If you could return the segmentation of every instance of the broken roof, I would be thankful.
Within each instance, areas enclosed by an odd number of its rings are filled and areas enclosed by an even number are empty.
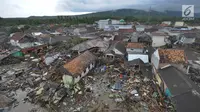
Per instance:
[[[184,33],[183,36],[185,36],[187,38],[197,38],[197,34],[195,33]]]
[[[134,65],[139,65],[144,66],[145,63],[139,58],[137,59],[135,59],[131,61],[126,61],[125,64],[127,67]]]
[[[89,65],[91,63],[97,59],[96,56],[94,56],[91,52],[87,51],[86,51],[80,55],[68,63],[64,65],[64,68],[70,73],[72,74],[70,75],[78,75],[82,73]]]
[[[23,39],[24,33],[22,32],[18,32],[14,33],[11,37],[11,39],[16,41],[21,39],[22,37]]]
[[[102,49],[102,50],[106,50],[109,46],[109,42],[105,41],[104,41],[101,39],[92,39],[94,40],[89,40],[79,44],[73,47],[72,50],[78,51],[81,52],[91,48],[98,47]]]
[[[125,46],[122,42],[116,41],[118,42],[114,41],[113,42],[110,46],[106,51],[106,53],[110,53],[111,52],[115,50],[113,49],[116,49],[122,53],[122,54],[126,54],[127,53],[126,50]]]
[[[184,50],[172,49],[158,49],[159,54],[160,58],[160,62],[163,63],[185,63],[186,59]]]
[[[126,48],[137,48],[141,49],[145,47],[143,43],[142,43],[131,42],[127,44]]]
[[[37,42],[38,41],[37,38],[31,37],[33,36],[26,35],[24,36],[22,36],[24,37],[20,39],[19,42],[20,43],[33,42]]]
[[[156,31],[154,32],[152,32],[151,35],[154,36],[166,36],[168,35],[164,32]]]

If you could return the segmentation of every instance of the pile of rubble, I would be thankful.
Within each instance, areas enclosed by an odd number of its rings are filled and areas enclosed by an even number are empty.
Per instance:
[[[21,63],[14,65],[8,65],[4,64],[1,69],[0,78],[0,91],[2,91],[10,97],[13,97],[14,95],[10,93],[19,89],[27,92],[26,96],[23,100],[24,103],[29,102],[45,107],[49,110],[54,111],[59,111],[68,110],[69,112],[82,111],[96,112],[113,111],[133,111],[137,112],[142,111],[152,111],[156,112],[167,111],[171,109],[170,101],[168,99],[164,99],[153,79],[149,79],[139,72],[131,72],[123,68],[123,63],[116,63],[112,65],[105,63],[99,59],[98,61],[102,63],[97,65],[96,64],[95,68],[84,77],[76,84],[69,88],[65,88],[64,81],[61,66],[73,59],[72,57],[76,57],[78,55],[72,55],[69,53],[57,52],[53,46],[53,48],[49,47],[47,55],[39,57],[40,56],[24,56],[22,61],[20,60]]]

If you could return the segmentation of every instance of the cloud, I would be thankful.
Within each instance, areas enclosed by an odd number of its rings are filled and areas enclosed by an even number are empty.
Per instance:
[[[182,8],[182,5],[187,4],[191,5],[195,5],[196,8],[199,9],[199,5],[196,4],[200,4],[200,1],[196,0],[158,0],[59,0],[58,3],[57,8],[58,6],[58,10],[62,11],[69,10],[75,12],[80,12],[84,11],[91,12],[102,11],[116,9],[124,8],[143,9],[148,10],[151,6],[152,8],[152,9],[160,11],[169,10],[179,10],[179,12]]]
[[[181,5],[188,4],[194,4],[195,6],[195,12],[196,12],[200,9],[200,5],[196,4],[200,4],[199,0],[147,0],[1,0],[0,7],[0,16],[3,17],[23,17],[34,16],[55,15],[70,15],[83,14],[91,12],[96,12],[101,11],[118,9],[123,8],[128,8],[137,9],[148,10],[150,6],[154,10],[162,11],[167,10],[181,10]]]
[[[0,16],[3,17],[21,17],[36,16],[53,15],[71,15],[80,14],[84,14],[87,12],[73,12],[65,10],[64,12],[60,11],[57,10],[56,7],[58,3],[59,0],[1,0],[0,9]]]

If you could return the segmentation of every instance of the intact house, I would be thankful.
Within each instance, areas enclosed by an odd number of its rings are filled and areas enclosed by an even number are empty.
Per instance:
[[[136,31],[141,32],[145,30],[146,26],[144,25],[137,25],[135,26],[136,30]]]
[[[124,19],[118,20],[113,20],[112,18],[111,22],[113,25],[118,24],[125,24],[126,23]]]
[[[107,20],[100,20],[97,22],[99,30],[100,29],[104,29],[106,25],[112,24],[112,21],[109,19],[105,19]]]
[[[179,21],[175,22],[174,28],[175,27],[181,27],[185,26],[185,23],[182,21]]]
[[[190,44],[194,43],[197,37],[197,34],[195,33],[183,33],[185,34],[181,34],[179,38],[179,43],[182,44]]]
[[[150,34],[152,38],[152,46],[154,47],[158,47],[166,45],[166,40],[168,37],[168,35],[167,34],[163,32],[157,31],[158,32],[153,32]]]
[[[11,45],[16,46],[17,46],[23,49],[24,48],[32,47],[42,45],[39,41],[38,43],[38,39],[33,37],[30,35],[26,35],[20,32],[18,32],[13,34],[12,33],[10,40]]]
[[[132,25],[117,25],[113,24],[115,25],[105,25],[104,31],[117,31],[121,29],[132,29]]]
[[[170,21],[163,21],[161,25],[162,26],[169,26],[173,23]]]
[[[149,63],[149,57],[145,49],[145,45],[142,43],[128,43],[126,47],[126,50],[128,54],[128,61],[131,61],[136,59],[140,59],[145,63]]]
[[[113,44],[112,42],[110,46],[105,52],[105,59],[110,60],[108,61],[113,61],[114,59],[119,58],[126,59],[127,54],[126,49],[124,43],[120,42],[117,42],[113,41]]]
[[[64,65],[61,69],[64,75],[63,74],[63,79],[64,85],[67,89],[68,88],[74,85],[80,81],[81,79],[82,78],[88,74],[95,66],[97,58],[92,53],[88,51],[86,51],[80,55]]]

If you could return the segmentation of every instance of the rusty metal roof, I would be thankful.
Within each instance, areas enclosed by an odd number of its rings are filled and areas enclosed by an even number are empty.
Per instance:
[[[126,47],[127,48],[140,48],[141,49],[145,47],[143,43],[130,42],[132,43],[128,43]]]
[[[64,65],[64,67],[67,71],[71,73],[71,75],[80,75],[90,64],[91,63],[96,60],[96,56],[94,56],[91,52],[87,51],[86,51],[80,55],[68,63]]]
[[[186,59],[184,50],[174,49],[158,49],[159,54],[160,58],[160,62],[163,63],[185,63]]]

